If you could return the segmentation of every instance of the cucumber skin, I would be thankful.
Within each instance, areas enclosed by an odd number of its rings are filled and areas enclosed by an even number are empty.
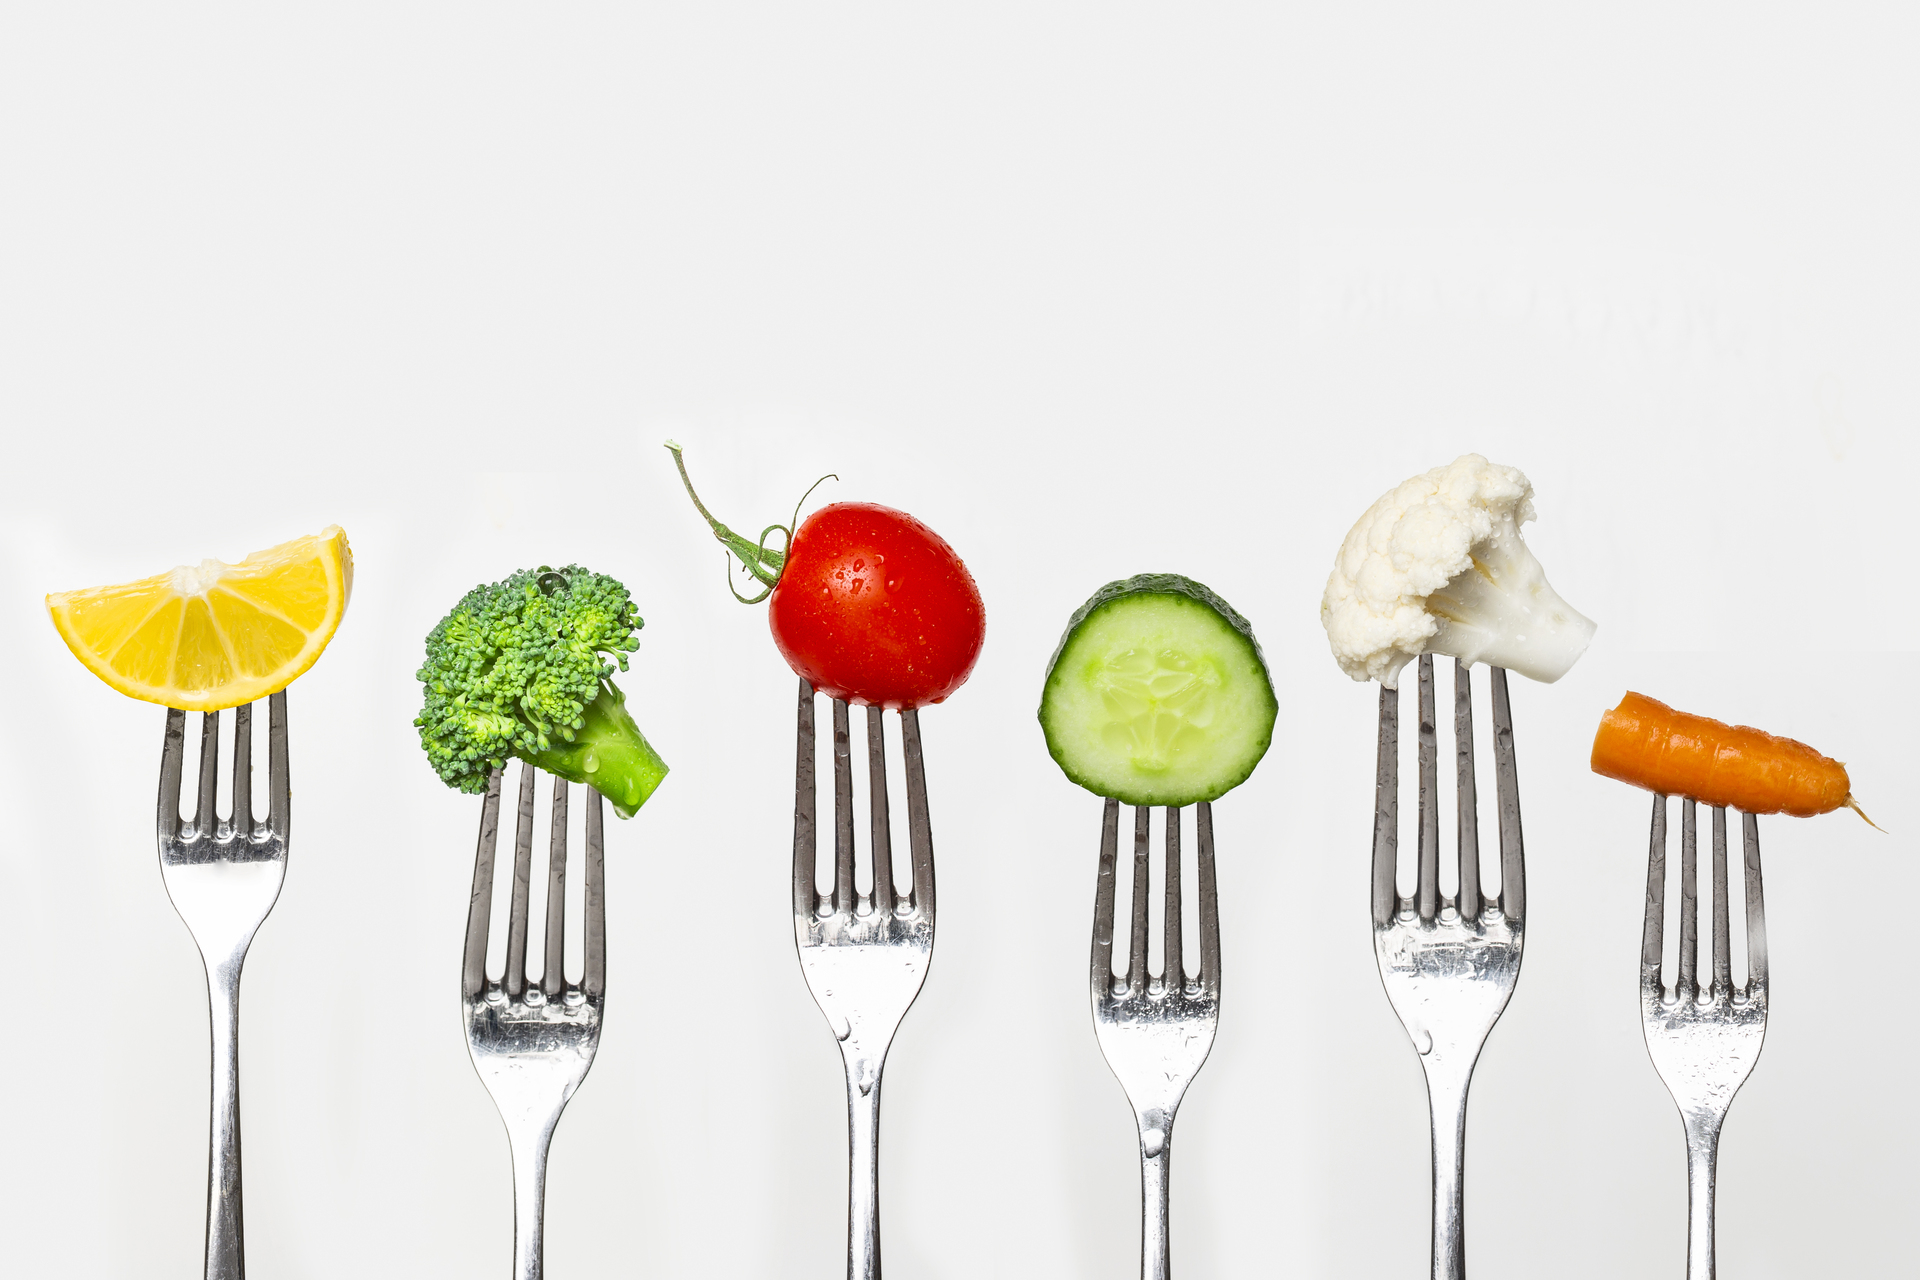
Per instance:
[[[1265,679],[1268,695],[1277,712],[1278,701],[1273,689],[1270,669],[1249,622],[1225,600],[1203,584],[1182,575],[1170,573],[1147,573],[1108,583],[1098,590],[1073,613],[1048,663],[1041,701],[1037,714],[1052,758],[1069,780],[1096,794],[1106,794],[1077,774],[1060,755],[1047,728],[1047,693],[1060,660],[1076,632],[1093,614],[1118,601],[1141,594],[1164,594],[1184,597],[1213,611],[1247,642]],[[1271,745],[1272,724],[1244,771],[1223,785],[1183,800],[1181,804],[1211,802],[1246,781]],[[1127,796],[1119,796],[1122,803],[1134,803]]]

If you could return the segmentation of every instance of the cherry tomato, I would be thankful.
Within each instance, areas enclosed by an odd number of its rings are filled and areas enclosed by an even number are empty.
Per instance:
[[[845,502],[828,505],[809,516],[796,531],[778,584],[772,592],[768,616],[774,642],[791,667],[819,692],[855,703],[900,709],[942,702],[967,680],[984,641],[984,609],[977,586],[960,558],[936,532],[909,514],[877,504]]]

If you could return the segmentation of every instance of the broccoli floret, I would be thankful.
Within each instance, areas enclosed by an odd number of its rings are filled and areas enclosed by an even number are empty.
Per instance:
[[[543,566],[470,591],[426,637],[426,661],[416,674],[425,689],[424,706],[414,722],[429,760],[446,784],[465,793],[484,793],[492,771],[514,756],[562,778],[593,786],[623,818],[633,816],[669,770],[639,730],[611,678],[617,669],[625,671],[643,621],[634,613],[629,591],[619,581],[575,565],[556,570]]]

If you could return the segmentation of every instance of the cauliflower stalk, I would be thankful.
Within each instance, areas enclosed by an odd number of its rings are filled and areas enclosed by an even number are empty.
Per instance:
[[[1532,487],[1523,473],[1471,454],[1406,481],[1376,501],[1349,532],[1338,553],[1323,596],[1321,615],[1336,660],[1355,681],[1375,680],[1395,689],[1401,669],[1418,654],[1434,652],[1501,667],[1543,682],[1558,681],[1588,647],[1597,625],[1574,609],[1548,584],[1543,568],[1522,539],[1519,526],[1534,518]]]

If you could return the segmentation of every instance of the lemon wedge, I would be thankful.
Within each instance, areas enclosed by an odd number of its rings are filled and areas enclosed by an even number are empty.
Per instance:
[[[236,565],[210,559],[133,582],[52,594],[45,598],[54,624],[75,656],[106,683],[130,697],[182,709],[209,712],[251,702],[280,690],[307,670],[331,640],[346,609],[352,586],[352,554],[341,528],[335,527],[250,554]]]

